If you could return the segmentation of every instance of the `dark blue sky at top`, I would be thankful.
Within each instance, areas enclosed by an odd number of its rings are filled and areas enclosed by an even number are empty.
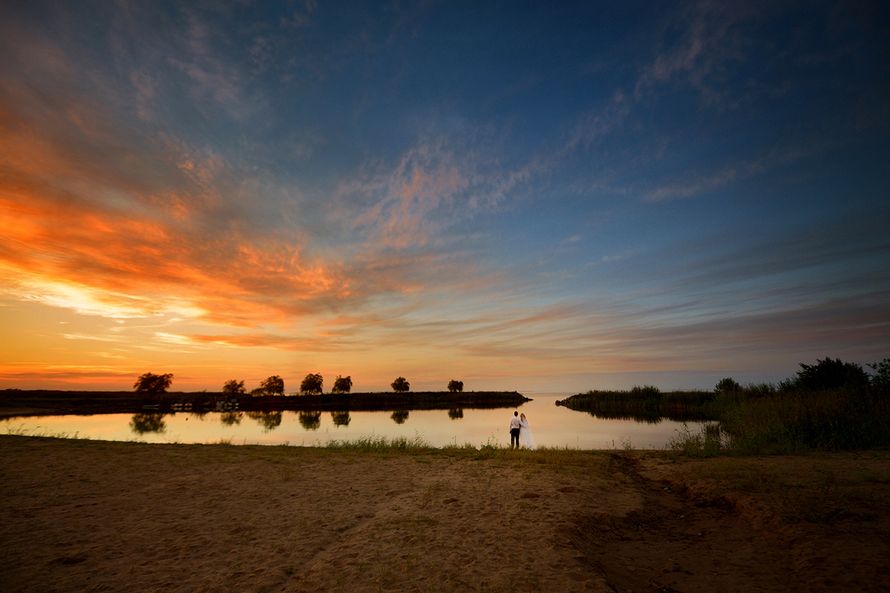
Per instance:
[[[457,320],[467,314],[503,314],[504,322],[539,312],[557,312],[531,329],[465,347],[470,354],[510,356],[516,343],[560,358],[559,342],[597,358],[616,351],[631,353],[633,373],[648,360],[658,371],[687,373],[678,382],[697,383],[725,370],[770,379],[814,356],[837,355],[865,361],[890,351],[890,165],[890,12],[882,2],[527,2],[319,2],[160,3],[8,3],[3,11],[11,60],[1,68],[6,90],[18,84],[33,101],[7,112],[94,156],[106,154],[97,141],[75,139],[66,124],[40,119],[71,96],[99,111],[125,153],[142,155],[136,176],[154,190],[177,188],[180,181],[163,160],[172,145],[197,158],[222,161],[211,184],[224,204],[194,223],[205,230],[238,215],[256,232],[298,237],[304,254],[337,264],[357,277],[374,273],[376,261],[394,262],[384,272],[424,289],[398,295],[367,281],[355,308],[406,332],[424,320]],[[82,77],[55,79],[28,60],[53,47],[76,64]],[[400,305],[394,318],[375,304],[380,299]],[[583,358],[570,371],[586,377]],[[124,159],[107,165],[124,173]]]

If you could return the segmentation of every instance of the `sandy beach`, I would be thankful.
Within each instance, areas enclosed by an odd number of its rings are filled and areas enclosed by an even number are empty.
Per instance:
[[[156,445],[2,436],[0,440],[0,552],[0,583],[6,592],[143,591],[347,591],[352,592],[713,591],[882,591],[890,580],[890,511],[890,452],[787,457],[686,460],[655,453],[603,452],[357,451],[278,447]]]

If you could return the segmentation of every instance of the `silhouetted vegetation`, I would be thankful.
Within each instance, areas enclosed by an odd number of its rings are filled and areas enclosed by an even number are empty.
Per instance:
[[[282,378],[276,374],[263,380],[260,385],[258,395],[284,395],[284,382]],[[254,393],[258,390],[255,390],[251,393]]]
[[[463,409],[459,408],[448,409],[448,415],[450,419],[454,420],[458,419],[462,419],[464,415]]]
[[[391,418],[394,422],[398,424],[402,424],[408,419],[409,415],[409,410],[396,410],[391,414]]]
[[[610,419],[632,419],[640,421],[657,422],[664,418],[677,421],[700,421],[713,419],[713,411],[706,406],[713,401],[715,396],[712,392],[698,391],[678,391],[661,393],[655,386],[635,387],[629,391],[591,391],[584,394],[575,395],[565,400],[557,401],[557,405],[568,407],[574,410],[585,411],[596,417]]]
[[[393,381],[391,385],[392,389],[396,392],[408,392],[410,389],[410,384],[405,378],[400,376]]]
[[[239,381],[234,379],[230,379],[224,384],[222,389],[222,393],[229,395],[242,395],[246,393],[245,384],[243,380]]]
[[[816,391],[842,389],[856,389],[863,388],[869,385],[869,377],[859,364],[844,362],[839,359],[826,358],[817,361],[816,365],[800,364],[801,369],[791,384],[792,388],[808,391]]]
[[[717,384],[714,391],[718,394],[723,393],[729,393],[736,392],[741,390],[741,385],[732,378],[728,377],[720,380]]]
[[[353,383],[351,376],[342,377],[338,375],[334,382],[332,389],[332,393],[350,393]]]
[[[134,389],[137,393],[156,394],[165,393],[172,383],[173,373],[160,374],[160,375],[148,372],[143,374],[138,377],[134,384]]]
[[[267,394],[260,387],[248,394],[236,395],[219,392],[170,392],[159,394],[148,394],[129,391],[0,390],[0,417],[57,414],[91,414],[106,413],[171,412],[179,408],[193,413],[248,411],[312,410],[329,412],[342,410],[361,411],[405,409],[482,409],[520,406],[529,399],[517,392],[500,392],[488,391],[455,393],[449,392],[384,392],[336,394],[318,394],[294,397]]]
[[[796,452],[814,449],[837,450],[890,446],[890,393],[887,388],[890,377],[890,359],[868,365],[875,373],[871,377],[857,364],[825,357],[814,364],[802,363],[796,375],[775,385],[768,383],[741,385],[730,377],[719,380],[713,392],[661,392],[651,387],[635,388],[629,391],[594,391],[573,396],[557,404],[605,418],[632,418],[636,420],[655,421],[662,417],[679,421],[715,421],[695,433],[687,431],[673,442],[673,448],[688,453],[712,455],[722,451],[751,454]]]
[[[874,374],[871,378],[871,384],[873,389],[886,395],[890,395],[890,358],[885,358],[880,362],[870,363],[872,364],[866,365],[873,370]]]
[[[310,394],[319,394],[323,393],[323,375],[311,373],[305,376],[300,386],[300,392],[305,395]]]
[[[449,392],[463,392],[464,385],[462,381],[451,379],[447,386]]]

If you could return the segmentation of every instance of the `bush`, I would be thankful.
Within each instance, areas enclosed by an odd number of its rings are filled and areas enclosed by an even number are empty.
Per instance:
[[[811,391],[829,390],[846,388],[853,389],[864,387],[869,384],[869,378],[861,366],[855,363],[844,362],[839,359],[827,358],[818,361],[815,365],[800,364],[801,369],[798,373],[793,385],[799,389]]]
[[[635,386],[631,389],[630,394],[634,396],[651,397],[655,397],[660,395],[660,391],[658,387],[649,385],[644,386]]]
[[[715,389],[716,394],[725,393],[737,392],[741,390],[741,386],[731,377],[721,379],[716,385]]]

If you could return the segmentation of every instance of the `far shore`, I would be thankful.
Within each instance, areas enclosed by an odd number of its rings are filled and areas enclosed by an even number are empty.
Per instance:
[[[890,451],[693,459],[661,452],[479,449],[318,448],[209,445],[156,445],[0,435],[0,579],[5,593],[108,591],[260,591],[366,593],[393,591],[418,593],[661,592],[708,593],[726,591],[834,593],[838,591],[876,592],[886,590],[890,521]]]
[[[225,411],[235,409],[245,411],[309,410],[316,411],[360,411],[518,407],[531,399],[515,391],[419,392],[362,392],[338,394],[284,395],[253,396],[244,394],[234,395],[217,392],[171,392],[156,394],[137,393],[132,391],[81,391],[0,389],[0,417],[44,415],[117,413],[136,413],[148,411],[167,412],[185,409],[198,412]]]

